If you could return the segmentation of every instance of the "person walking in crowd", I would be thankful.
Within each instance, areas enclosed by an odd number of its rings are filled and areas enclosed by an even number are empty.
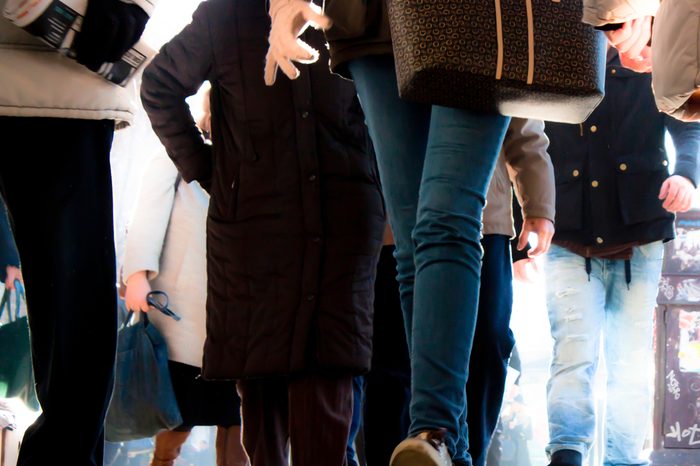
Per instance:
[[[467,443],[473,466],[485,465],[489,444],[497,424],[504,390],[508,364],[514,342],[509,326],[513,300],[511,240],[514,235],[511,174],[517,189],[527,225],[522,225],[514,256],[521,260],[533,260],[548,250],[554,230],[554,173],[547,151],[548,142],[542,121],[513,118],[510,123],[488,192],[484,212],[481,245],[484,252],[481,267],[478,314],[474,339],[473,355],[469,368],[470,376],[466,384],[467,402],[467,423],[470,427],[468,438],[459,439]],[[373,366],[366,380],[366,390],[363,422],[365,455],[368,466],[388,465],[394,447],[408,435],[408,426],[403,415],[408,409],[411,394],[392,385],[393,390],[373,387],[375,373],[383,374],[382,368],[391,367],[402,368],[400,381],[410,378],[410,366],[397,350],[401,348],[398,338],[386,339],[396,328],[396,319],[391,322],[393,327],[386,326],[379,318],[386,311],[379,299],[394,285],[380,279],[384,276],[395,278],[395,270],[390,274],[388,257],[383,271],[381,259],[377,278]],[[531,251],[525,251],[530,230],[538,232],[538,246]],[[394,295],[394,307],[399,305],[398,289]],[[393,236],[385,235],[385,243],[393,243]],[[392,249],[385,246],[382,258]],[[386,377],[379,376],[377,383],[385,381]],[[384,395],[375,399],[375,391]],[[378,289],[380,284],[386,286],[385,290]]]
[[[546,124],[557,183],[556,233],[553,246],[546,258],[547,303],[554,345],[548,392],[548,409],[550,441],[546,449],[553,466],[581,466],[596,436],[593,383],[598,361],[601,335],[604,340],[604,354],[607,373],[605,439],[605,465],[643,465],[649,462],[641,456],[651,412],[652,364],[652,318],[662,266],[663,242],[674,238],[674,213],[689,210],[698,177],[698,159],[700,148],[700,124],[681,122],[657,112],[651,88],[651,76],[623,68],[615,50],[609,49],[605,99],[583,125]],[[674,174],[669,177],[667,156],[664,146],[666,129],[672,135],[677,155]]]
[[[115,126],[129,124],[136,95],[134,83],[121,87],[108,82],[94,73],[103,63],[115,61],[137,41],[155,4],[154,0],[90,0],[75,40],[76,61],[66,59],[40,40],[1,17],[0,23],[0,137],[5,141],[20,141],[21,153],[6,152],[0,172],[0,187],[11,217],[26,284],[34,376],[42,413],[25,434],[19,455],[18,466],[44,466],[55,462],[58,453],[70,446],[70,463],[75,466],[101,466],[103,455],[103,425],[112,390],[117,331],[116,296],[116,270],[113,231],[112,196],[109,154]],[[6,0],[0,0],[0,11],[5,7]]]
[[[185,181],[198,180],[211,194],[207,228],[207,264],[208,274],[207,337],[204,350],[203,377],[207,379],[237,379],[243,419],[243,444],[253,466],[288,465],[288,441],[293,465],[343,466],[352,413],[352,377],[368,371],[371,357],[372,301],[377,259],[382,243],[385,215],[374,157],[353,84],[331,74],[322,62],[308,67],[303,79],[269,88],[260,80],[260,63],[264,63],[270,19],[259,0],[213,0],[201,3],[188,26],[164,46],[143,74],[142,100],[154,128]],[[211,146],[204,144],[184,101],[197,90],[205,79],[211,81]],[[308,31],[304,38],[323,50],[325,40],[321,32]]]
[[[171,160],[163,153],[153,158],[144,173],[133,219],[128,230],[122,273],[126,286],[125,299],[128,310],[148,312],[147,295],[154,289],[166,292],[171,308],[182,318],[179,322],[158,312],[149,312],[150,320],[165,338],[168,349],[170,373],[183,424],[171,431],[162,431],[156,435],[152,466],[172,466],[177,458],[193,427],[199,425],[217,425],[216,466],[246,466],[247,460],[240,441],[240,401],[237,395],[235,382],[208,382],[200,378],[202,356],[206,332],[206,219],[209,197],[197,182],[187,183],[183,182]]]
[[[386,6],[381,1],[327,1],[323,17],[312,5],[302,0],[274,0],[269,3],[272,23],[265,73],[266,84],[274,85],[278,67],[290,78],[304,78],[291,62],[314,60],[316,52],[295,39],[310,22],[327,30],[333,70],[354,79],[374,144],[391,226],[396,240],[396,258],[412,371],[411,425],[408,438],[396,447],[392,459],[392,466],[415,464],[435,465],[470,464],[467,450],[466,391],[469,360],[477,317],[477,302],[481,264],[481,216],[487,188],[509,121],[507,117],[451,108],[410,103],[400,99],[398,94]]]

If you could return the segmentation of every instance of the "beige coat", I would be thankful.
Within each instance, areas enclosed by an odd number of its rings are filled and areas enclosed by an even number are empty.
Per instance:
[[[691,95],[700,85],[700,2],[696,0],[665,0],[659,9],[654,24],[654,32],[652,44],[653,67],[652,78],[652,84],[657,106],[662,111],[680,119],[684,118],[685,104]]]
[[[659,6],[659,0],[584,0],[583,5],[583,22],[596,26],[600,26],[612,23],[623,23],[642,16],[654,16]]]
[[[70,59],[64,57],[35,37],[15,26],[0,14],[0,116],[53,117],[58,118],[103,119],[115,120],[118,126],[131,122],[138,94],[135,80],[131,80],[129,84],[123,88],[109,82]],[[155,0],[131,0],[151,15]],[[6,0],[0,0],[0,13],[4,8]]]
[[[483,214],[483,234],[500,234],[512,237],[516,234],[513,224],[512,199],[512,185],[514,185],[525,218],[540,217],[555,221],[555,184],[553,167],[547,151],[549,141],[544,132],[544,122],[539,120],[512,118],[504,142],[487,195],[487,202]]]
[[[149,317],[163,335],[168,345],[169,359],[201,368],[204,342],[206,335],[206,221],[209,197],[197,182],[188,183],[180,181],[176,192],[177,170],[164,151],[151,161],[145,171],[133,218],[127,234],[122,273],[124,281],[135,272],[146,270],[153,290],[165,291],[169,295],[171,309],[181,317],[182,321],[177,321],[156,311],[149,311]]]

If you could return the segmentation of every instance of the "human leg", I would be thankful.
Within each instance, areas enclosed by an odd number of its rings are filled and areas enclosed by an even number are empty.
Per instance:
[[[271,378],[239,381],[238,388],[241,400],[241,410],[243,422],[242,429],[242,442],[250,462],[251,466],[288,466],[289,414],[289,388],[288,379],[281,378]]]
[[[482,263],[478,313],[473,347],[469,368],[469,377],[467,383],[467,416],[469,451],[474,466],[484,466],[490,440],[497,425],[503,396],[509,358],[514,344],[514,338],[509,326],[513,303],[512,270],[509,237],[502,235],[485,235],[481,242],[484,252]]]
[[[346,451],[353,411],[352,376],[332,376],[307,374],[291,377],[289,384],[289,422],[292,465],[315,466],[346,466]]]
[[[0,136],[7,141],[17,141],[23,152],[16,154],[6,153],[0,166],[0,183],[13,223],[26,286],[33,366],[38,398],[43,412],[25,434],[18,462],[22,466],[46,465],[55,462],[57,452],[70,445],[72,464],[78,466],[101,466],[103,461],[104,420],[111,395],[116,345],[116,272],[113,231],[111,172],[109,158],[114,125],[112,121],[67,119],[2,117],[0,121]],[[68,419],[71,427],[65,428]]]
[[[595,437],[595,415],[593,383],[598,364],[600,336],[603,327],[606,291],[605,283],[607,272],[604,267],[605,260],[592,260],[592,274],[588,276],[585,269],[585,259],[553,244],[546,258],[545,270],[547,281],[547,304],[554,346],[547,395],[550,442],[545,451],[553,458],[552,464],[560,464],[555,456],[560,457],[566,454],[559,451],[571,451],[570,457],[585,457]]]
[[[475,321],[480,259],[479,235],[485,192],[509,119],[496,115],[475,114],[464,110],[410,104],[398,99],[392,57],[371,57],[351,62],[350,66],[374,141],[390,218],[397,244],[399,280],[412,364],[411,436],[427,430],[446,429],[446,444],[454,456],[465,457],[466,453],[456,452],[457,439],[464,430],[465,390],[469,354]],[[422,164],[422,173],[416,173]]]
[[[191,433],[191,426],[181,430],[168,430],[158,433],[155,438],[155,446],[151,466],[173,466],[181,451],[182,447]]]
[[[652,346],[653,334],[653,316],[661,273],[663,253],[663,243],[657,242],[635,248],[630,262],[631,280],[628,288],[625,277],[623,260],[617,261],[613,280],[609,287],[605,327],[605,353],[607,374],[605,466],[636,466],[648,464],[648,459],[642,457],[643,446],[651,419],[652,403],[653,371],[654,367]]]

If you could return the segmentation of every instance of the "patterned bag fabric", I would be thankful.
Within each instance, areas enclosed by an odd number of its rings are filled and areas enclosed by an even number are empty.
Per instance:
[[[606,42],[602,33],[581,22],[582,0],[388,0],[392,37],[400,96],[407,100],[487,112],[498,112],[505,115],[570,123],[579,123],[585,120],[603,98]]]

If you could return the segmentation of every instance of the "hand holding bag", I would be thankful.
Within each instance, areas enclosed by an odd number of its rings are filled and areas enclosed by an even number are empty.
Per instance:
[[[519,117],[571,123],[582,123],[601,101],[604,94],[606,40],[602,33],[581,22],[583,0],[387,0],[400,97],[407,100]]]
[[[180,425],[182,420],[170,377],[166,342],[158,330],[149,321],[147,313],[142,313],[139,321],[132,325],[128,325],[134,313],[130,311],[123,326],[119,332],[115,387],[106,420],[105,437],[109,442],[118,442],[150,437],[165,429],[170,430]],[[167,308],[167,296],[162,292],[151,292],[148,298],[149,304],[157,303],[156,309],[174,318],[178,317]],[[153,301],[154,297],[160,297],[158,301]]]

